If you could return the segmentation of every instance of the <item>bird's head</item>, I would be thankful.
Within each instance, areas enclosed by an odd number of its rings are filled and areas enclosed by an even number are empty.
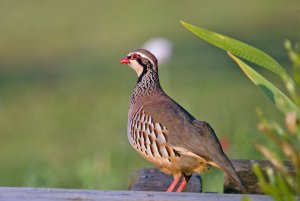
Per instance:
[[[128,64],[131,68],[135,70],[140,80],[145,74],[150,73],[157,73],[158,69],[157,64],[157,60],[155,56],[151,53],[148,51],[144,49],[138,49],[131,51],[128,55],[120,60],[120,64]]]

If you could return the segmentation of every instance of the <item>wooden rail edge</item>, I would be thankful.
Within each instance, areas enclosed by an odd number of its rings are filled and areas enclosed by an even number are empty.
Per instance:
[[[242,197],[246,196],[250,197],[251,201],[270,201],[274,200],[269,196],[265,195],[251,195],[229,194],[219,194],[197,193],[170,193],[160,192],[138,191],[122,191],[100,190],[90,190],[68,189],[42,188],[28,188],[6,187],[0,187],[0,200],[3,201],[65,201],[69,200],[74,201],[85,201],[89,200],[98,201],[130,201],[134,200],[139,201],[174,201],[172,200],[181,201],[197,201],[201,200],[210,201],[241,201]]]

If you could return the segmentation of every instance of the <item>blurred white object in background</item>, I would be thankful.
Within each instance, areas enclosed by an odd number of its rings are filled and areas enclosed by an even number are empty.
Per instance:
[[[158,60],[159,65],[160,64],[164,64],[168,62],[171,58],[173,50],[173,46],[171,41],[169,39],[162,37],[154,37],[156,38],[152,38],[145,42],[142,46],[142,48],[146,49],[155,55]]]

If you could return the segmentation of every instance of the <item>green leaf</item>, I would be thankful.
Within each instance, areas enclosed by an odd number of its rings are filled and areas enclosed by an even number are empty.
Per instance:
[[[284,176],[279,173],[276,176],[276,180],[278,184],[278,189],[282,190],[281,191],[281,193],[285,198],[286,196],[286,200],[293,201],[295,201],[294,193],[288,184],[288,183],[285,178]]]
[[[274,199],[274,200],[278,201],[282,200],[281,197],[280,193],[277,188],[273,186],[269,183],[267,182],[263,173],[261,169],[258,164],[254,164],[252,168],[254,173],[255,173],[258,179],[258,182],[261,189],[265,194],[267,194],[271,195]]]
[[[286,115],[290,112],[296,112],[298,117],[300,117],[300,111],[298,107],[281,91],[270,82],[254,70],[241,60],[229,52],[228,51],[229,56],[234,60],[247,76],[255,85],[259,87],[262,91],[275,105],[280,111]]]
[[[288,74],[284,68],[274,59],[266,53],[252,46],[237,40],[221,34],[199,27],[190,24],[182,21],[180,21],[183,26],[190,31],[199,37],[217,47],[230,52],[235,55],[249,61],[259,65],[260,66],[265,68],[279,76],[283,80],[288,91],[297,104],[300,104],[299,100],[296,93],[296,85],[294,81]]]
[[[242,201],[251,201],[251,198],[247,195],[243,195],[241,198]]]
[[[217,47],[230,52],[235,55],[257,64],[275,73],[281,77],[284,74],[287,72],[282,68],[280,64],[270,56],[264,52],[254,47],[242,42],[224,35],[199,27],[192,25],[182,21],[180,21],[185,28],[186,28],[199,37]]]

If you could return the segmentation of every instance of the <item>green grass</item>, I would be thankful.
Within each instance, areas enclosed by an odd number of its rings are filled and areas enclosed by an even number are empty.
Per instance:
[[[162,85],[171,96],[195,116],[210,123],[221,137],[227,138],[231,145],[227,153],[233,159],[260,159],[261,157],[251,144],[252,139],[263,138],[256,129],[255,107],[262,107],[267,115],[277,120],[280,115],[276,110],[225,54],[205,44],[186,31],[179,23],[179,19],[214,27],[219,31],[223,30],[231,35],[250,42],[267,51],[280,61],[286,62],[282,45],[283,37],[295,38],[296,10],[295,2],[282,4],[281,1],[255,1],[246,7],[238,1],[232,0],[217,7],[209,1],[182,3],[170,1],[149,4],[145,2],[128,1],[124,2],[98,1],[66,1],[54,2],[49,0],[41,2],[30,0],[26,4],[15,1],[2,1],[0,8],[0,76],[0,186],[23,186],[110,189],[126,189],[129,176],[140,167],[153,167],[139,156],[129,145],[126,134],[128,104],[131,92],[136,80],[135,74],[129,67],[118,65],[119,59],[132,49],[139,47],[143,41],[153,36],[162,35],[170,38],[174,43],[174,55],[170,63],[162,67],[160,73]],[[222,183],[221,171],[210,171],[204,174],[205,191],[220,191]],[[232,6],[240,5],[237,13],[232,11]]]

